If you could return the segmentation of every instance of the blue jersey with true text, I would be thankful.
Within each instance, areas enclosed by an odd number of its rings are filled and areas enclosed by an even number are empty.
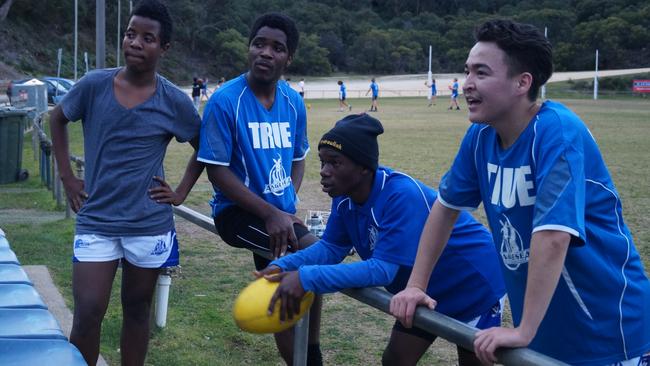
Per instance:
[[[253,192],[284,212],[295,213],[296,194],[291,178],[291,174],[293,161],[304,160],[309,149],[306,127],[306,112],[301,96],[283,81],[277,83],[274,103],[270,109],[266,109],[256,98],[247,83],[246,73],[220,87],[211,97],[205,108],[201,128],[198,160],[208,164],[229,166],[232,172]],[[234,203],[215,186],[215,193],[211,202],[213,217],[224,209]]]
[[[623,219],[621,202],[594,138],[580,118],[561,104],[549,101],[544,103],[514,144],[506,149],[501,148],[496,130],[489,125],[477,123],[470,127],[450,170],[443,178],[440,185],[440,201],[446,206],[457,209],[473,209],[483,203],[501,261],[515,325],[521,322],[532,233],[544,230],[564,231],[572,237],[560,279],[548,309],[530,348],[571,364],[585,365],[608,364],[639,356],[650,349],[650,286],[629,230]]]

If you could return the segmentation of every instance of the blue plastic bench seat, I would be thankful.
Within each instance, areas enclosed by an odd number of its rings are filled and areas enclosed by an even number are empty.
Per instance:
[[[34,287],[30,285],[22,284],[4,284],[0,283],[0,308],[32,308],[47,309],[47,307]]]
[[[0,247],[0,263],[5,263],[20,264],[14,252],[8,247]]]
[[[0,338],[16,338],[39,339],[58,339],[67,340],[54,317],[48,310],[42,309],[0,309]]]
[[[20,265],[12,264],[0,264],[0,283],[20,283],[27,284],[31,285],[32,283],[29,279],[27,275]]]
[[[82,356],[75,346],[64,340],[40,339],[0,339],[0,365],[7,366],[30,366],[37,365],[60,366],[83,366],[87,365]]]

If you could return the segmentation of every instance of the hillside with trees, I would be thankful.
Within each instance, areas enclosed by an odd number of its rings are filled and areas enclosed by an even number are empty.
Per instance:
[[[281,11],[293,17],[297,22],[301,35],[300,47],[289,72],[294,74],[315,76],[336,73],[387,74],[427,72],[428,45],[433,47],[433,72],[460,72],[468,50],[473,43],[472,30],[479,23],[489,18],[504,17],[534,24],[541,28],[548,27],[548,36],[555,48],[556,71],[593,69],[595,48],[600,49],[600,68],[605,69],[640,67],[650,65],[650,2],[643,0],[407,0],[262,0],[168,0],[175,23],[172,48],[162,65],[163,73],[175,81],[186,82],[192,75],[233,76],[245,69],[248,30],[256,16],[267,11]],[[0,73],[3,69],[34,75],[56,73],[56,49],[64,48],[63,76],[72,76],[74,0],[27,1],[23,0],[0,0],[0,20],[4,4],[11,3],[4,19],[0,21]],[[79,1],[80,55],[87,50],[94,65],[95,1]],[[117,30],[117,0],[106,0],[107,66],[115,65]],[[128,0],[122,0],[122,29],[128,20]],[[83,58],[79,58],[79,69],[81,74]]]

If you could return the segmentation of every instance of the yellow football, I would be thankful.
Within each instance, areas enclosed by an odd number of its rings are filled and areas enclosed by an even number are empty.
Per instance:
[[[272,297],[279,285],[279,282],[271,282],[263,278],[259,278],[250,284],[240,292],[233,306],[233,316],[236,323],[242,330],[253,333],[277,333],[292,327],[308,310],[312,304],[314,299],[314,293],[308,291],[301,301],[299,314],[294,314],[292,319],[281,322],[279,317],[280,301],[276,302],[272,315],[268,315],[268,307]]]

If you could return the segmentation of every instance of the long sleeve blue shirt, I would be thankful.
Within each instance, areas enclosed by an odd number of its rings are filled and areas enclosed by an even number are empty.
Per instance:
[[[298,270],[303,289],[317,293],[333,292],[344,288],[377,286],[383,286],[393,294],[405,288],[413,266],[422,229],[437,195],[434,190],[405,174],[381,166],[375,173],[372,191],[365,203],[357,205],[347,196],[333,198],[331,212],[322,240],[303,250],[271,262],[286,271]],[[494,245],[488,231],[467,213],[461,213],[450,238],[430,278],[427,293],[438,301],[437,311],[465,322],[484,313],[504,295],[505,290]],[[351,263],[341,263],[353,246],[363,261]]]

